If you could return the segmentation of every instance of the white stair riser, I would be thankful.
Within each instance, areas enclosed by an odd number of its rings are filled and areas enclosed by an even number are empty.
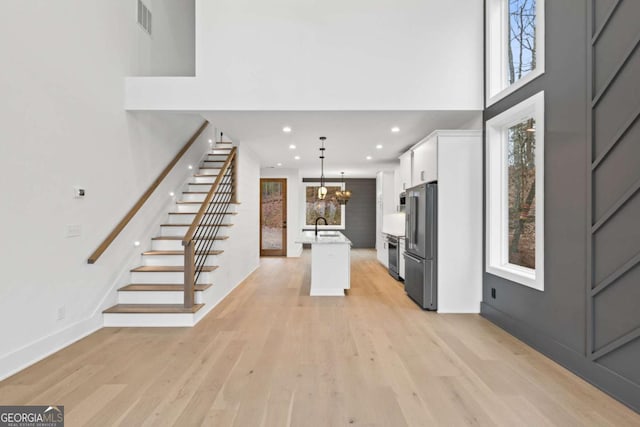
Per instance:
[[[212,155],[222,155],[227,156],[229,155],[231,150],[225,149],[223,149],[228,147],[215,147],[207,154]]]
[[[212,176],[200,177],[195,177],[195,175],[192,179],[192,182],[199,183],[206,183],[213,184],[215,181],[217,177],[213,175]]]
[[[195,315],[191,313],[164,313],[160,314],[148,313],[103,313],[104,327],[192,327],[195,323]]]
[[[180,291],[118,291],[118,304],[183,304],[184,300],[184,292]],[[195,303],[200,304],[203,300],[202,291],[195,291]]]
[[[191,224],[195,218],[196,214],[197,213],[193,213],[188,215],[169,215],[169,219],[168,223],[173,224],[191,225]],[[216,223],[228,224],[232,223],[232,217],[235,215],[225,214],[215,215]]]
[[[176,204],[175,207],[174,211],[176,212],[180,212],[197,213],[199,210],[202,204],[201,203],[195,204],[190,204]],[[228,212],[236,212],[236,207],[238,206],[234,204],[230,204],[227,209]]]
[[[146,266],[184,266],[184,255],[143,255],[142,260],[142,264]],[[216,260],[216,255],[208,255],[204,265],[217,265]]]
[[[228,153],[224,153],[220,152],[221,153],[212,153],[214,154],[209,153],[204,159],[204,160],[223,161],[223,162],[227,160],[228,158]]]
[[[131,284],[138,284],[152,283],[156,284],[180,284],[184,283],[184,272],[131,272]],[[205,272],[200,274],[197,283],[200,284],[212,283],[212,273]]]
[[[204,166],[204,169],[201,169],[197,172],[202,175],[209,175],[216,176],[218,175],[220,171],[220,167],[206,166]]]
[[[211,190],[213,183],[207,183],[207,185],[197,185],[189,184],[187,188],[187,191],[203,191],[208,192]],[[233,188],[231,184],[223,183],[218,185],[218,189],[221,191],[231,191],[232,189]]]
[[[151,246],[153,250],[170,250],[181,251],[184,249],[182,245],[180,240],[153,240]],[[213,242],[213,244],[209,250],[214,250],[223,249],[224,242],[227,240],[218,240]]]
[[[208,194],[187,194],[183,193],[181,199],[183,201],[192,201],[203,202]]]
[[[165,237],[183,237],[188,230],[189,226],[161,226],[160,236]],[[216,235],[220,237],[228,235],[228,227],[219,227],[219,230]],[[209,230],[206,230],[205,233],[209,233]],[[210,226],[206,229],[211,228]]]

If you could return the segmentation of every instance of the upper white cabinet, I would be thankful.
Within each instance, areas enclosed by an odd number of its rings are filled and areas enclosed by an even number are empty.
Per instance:
[[[438,134],[432,134],[414,147],[412,151],[413,156],[412,177],[412,186],[418,185],[422,183],[434,181],[438,180]]]
[[[413,154],[412,151],[409,151],[400,156],[400,172],[399,170],[400,185],[399,186],[400,192],[404,191],[412,186],[412,158]]]

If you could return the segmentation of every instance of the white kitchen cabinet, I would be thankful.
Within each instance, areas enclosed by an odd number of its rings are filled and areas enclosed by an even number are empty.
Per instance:
[[[483,188],[482,131],[464,130],[458,131],[446,130],[434,132],[412,147],[413,159],[412,186],[437,180],[438,184],[438,235],[437,264],[438,286],[438,313],[479,313],[482,294],[482,249],[482,208]],[[404,262],[400,267],[400,276],[404,277]]]
[[[400,192],[404,191],[412,186],[412,158],[413,154],[412,151],[409,151],[400,156],[400,168],[399,172],[400,184],[399,186]]]
[[[412,151],[412,186],[418,185],[422,183],[429,182],[437,180],[438,174],[438,134],[431,134],[430,136],[416,145]]]
[[[386,237],[382,231],[383,219],[384,215],[396,212],[396,207],[394,183],[394,171],[382,171],[377,173],[376,178],[376,247],[378,260],[386,267],[388,267],[388,249],[386,241]]]

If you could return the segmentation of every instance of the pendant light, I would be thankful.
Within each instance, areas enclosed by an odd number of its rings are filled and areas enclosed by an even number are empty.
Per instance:
[[[324,200],[326,197],[328,191],[325,185],[324,178],[324,160],[325,156],[324,155],[325,149],[324,145],[326,138],[324,136],[319,138],[321,142],[320,155],[319,157],[321,161],[321,167],[320,186],[318,190],[317,196],[318,200]]]
[[[348,189],[347,191],[344,179],[344,172],[341,172],[342,180],[342,182],[344,190],[336,192],[336,196],[338,201],[340,205],[346,205],[351,197],[352,193]]]

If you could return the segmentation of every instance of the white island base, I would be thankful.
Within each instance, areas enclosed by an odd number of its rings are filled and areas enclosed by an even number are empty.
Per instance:
[[[310,296],[345,296],[345,289],[350,289],[350,255],[351,243],[342,233],[322,231],[316,237],[314,232],[304,232],[301,237],[296,243],[300,243],[311,244],[312,258]]]
[[[312,244],[312,268],[310,294],[312,296],[345,296],[344,290],[350,288],[350,244]]]

